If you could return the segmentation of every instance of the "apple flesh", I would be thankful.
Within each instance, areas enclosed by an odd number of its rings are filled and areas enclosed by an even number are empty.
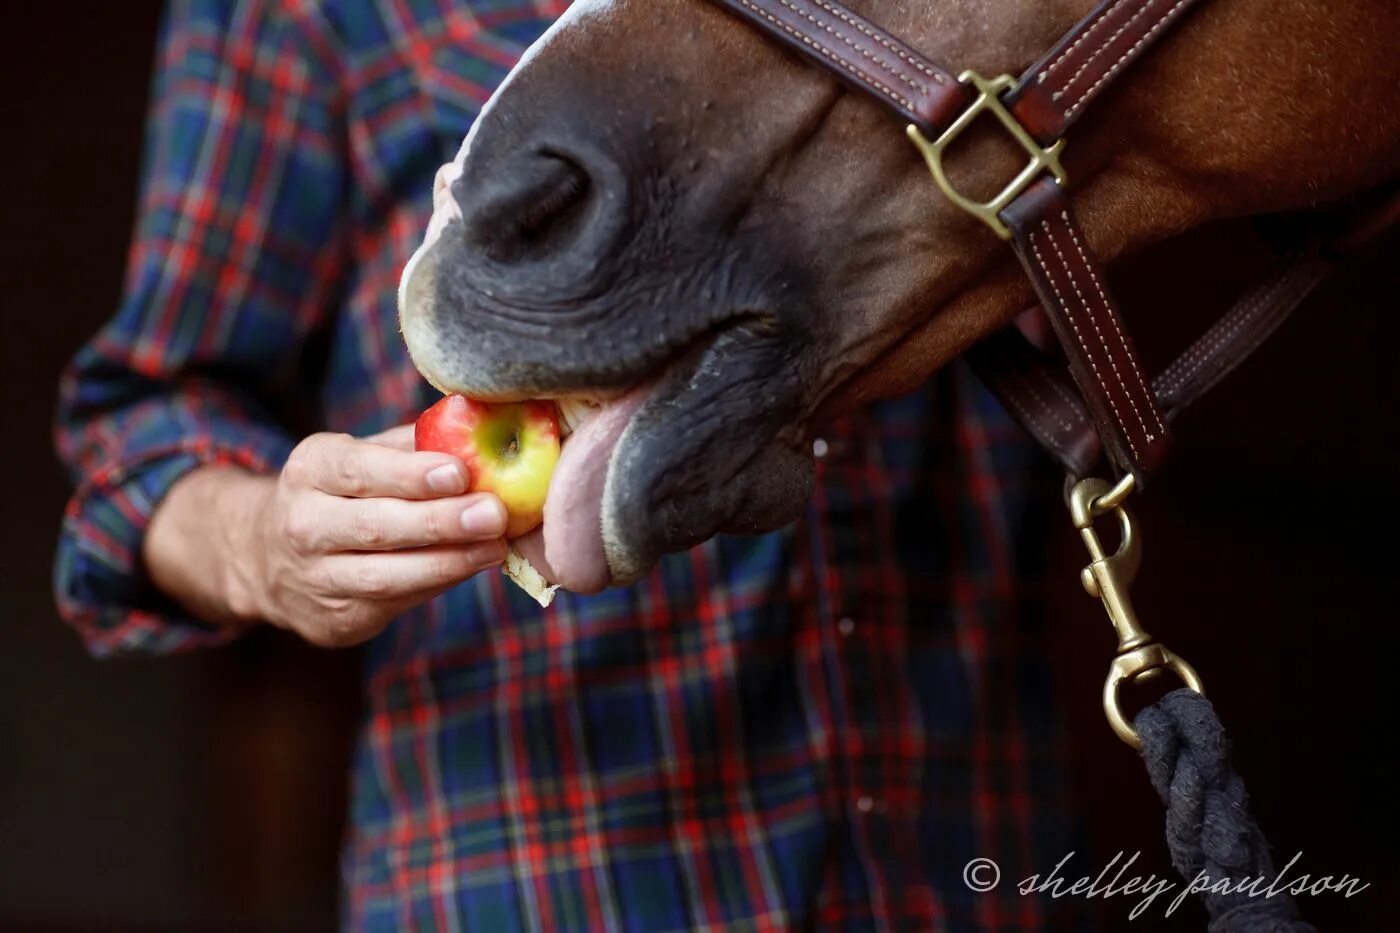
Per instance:
[[[545,501],[553,471],[559,459],[561,442],[557,405],[550,401],[490,403],[450,394],[426,411],[416,422],[415,449],[455,455],[463,461],[469,472],[469,492],[490,492],[502,499],[508,514],[507,539],[516,539],[542,524]]]

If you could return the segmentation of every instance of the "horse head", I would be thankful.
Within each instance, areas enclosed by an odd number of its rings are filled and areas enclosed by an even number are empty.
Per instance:
[[[539,539],[526,552],[553,578],[581,592],[637,578],[661,556],[723,532],[764,532],[795,518],[812,486],[811,426],[820,419],[908,390],[1029,304],[1032,295],[1004,244],[941,196],[898,123],[876,106],[704,0],[579,0],[526,55],[484,110],[455,160],[438,175],[430,234],[404,276],[401,297],[405,338],[419,368],[439,388],[485,398],[572,398],[595,410],[564,447]],[[1324,5],[1307,0],[1221,0],[1200,9],[1073,129],[1064,159],[1088,241],[1106,260],[1220,217],[1292,210],[1336,200],[1394,176],[1400,168],[1400,120],[1394,115],[1400,7],[1389,0]],[[853,8],[943,64],[993,74],[1022,71],[1089,9],[1090,0],[955,0],[927,4],[866,0]],[[996,191],[1025,158],[990,127],[968,133],[948,162],[964,191]]]

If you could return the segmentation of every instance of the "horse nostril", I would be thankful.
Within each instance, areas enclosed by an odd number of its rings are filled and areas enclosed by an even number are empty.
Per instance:
[[[485,185],[466,212],[468,240],[495,261],[510,262],[541,258],[563,250],[577,235],[582,226],[593,191],[592,181],[581,165],[566,157],[552,152],[537,152],[513,163],[509,169]],[[460,195],[468,193],[458,191],[459,203],[466,203]]]

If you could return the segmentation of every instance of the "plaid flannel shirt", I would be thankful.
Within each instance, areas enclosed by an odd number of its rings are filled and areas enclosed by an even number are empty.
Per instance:
[[[1070,848],[1045,670],[1035,661],[1034,587],[1043,513],[1035,453],[1001,409],[957,366],[920,391],[830,426],[811,504],[792,527],[760,538],[720,538],[668,560],[640,584],[587,598],[565,594],[547,611],[488,573],[398,620],[367,652],[368,712],[359,743],[344,868],[346,925],[358,929],[510,930],[1065,929],[1056,904],[1018,896],[1009,881],[989,895],[970,892],[961,873],[972,857],[996,858],[1008,880],[1050,868]],[[95,655],[187,649],[226,637],[165,600],[139,573],[139,541],[153,509],[178,477],[208,462],[275,472],[299,434],[321,428],[364,434],[410,420],[432,400],[396,334],[395,281],[426,227],[434,169],[451,158],[483,100],[566,0],[394,0],[177,0],[168,15],[159,49],[139,216],[122,305],[64,377],[57,442],[78,486],[65,515],[56,566],[57,603]]]

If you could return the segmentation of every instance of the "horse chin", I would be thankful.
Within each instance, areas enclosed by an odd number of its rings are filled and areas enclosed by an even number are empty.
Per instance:
[[[647,573],[665,554],[686,550],[720,533],[757,534],[777,529],[797,518],[810,494],[814,475],[813,459],[795,415],[800,400],[777,363],[781,350],[748,340],[738,330],[728,332],[669,368],[630,419],[613,452],[601,501],[601,533],[611,584],[632,582]]]

